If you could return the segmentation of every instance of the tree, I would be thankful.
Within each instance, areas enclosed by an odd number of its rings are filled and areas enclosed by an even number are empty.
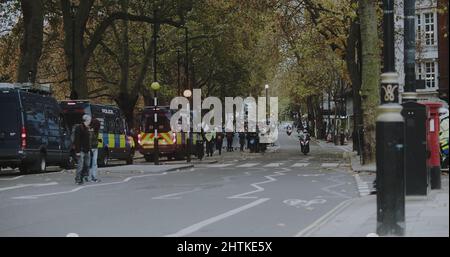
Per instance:
[[[24,34],[21,40],[20,49],[20,55],[18,69],[17,82],[35,82],[36,78],[38,62],[42,52],[43,32],[44,14],[43,0],[20,0],[23,17]]]
[[[362,77],[361,91],[364,129],[363,156],[363,160],[364,164],[373,163],[375,160],[376,154],[375,150],[376,146],[375,138],[376,112],[377,107],[379,104],[379,90],[381,63],[380,56],[380,49],[378,31],[377,2],[370,0],[360,0],[359,5],[359,14],[361,26],[361,44],[362,62],[361,79]]]
[[[183,26],[185,12],[189,10],[191,5],[191,1],[154,1],[150,6],[147,2],[142,4],[142,13],[138,14],[127,13],[122,11],[113,11],[109,14],[107,8],[114,5],[114,1],[102,1],[103,4],[94,5],[95,1],[93,0],[80,1],[76,14],[71,13],[71,6],[69,0],[60,0],[63,19],[64,35],[64,49],[66,56],[67,64],[67,70],[69,74],[73,71],[72,75],[75,83],[74,87],[79,98],[88,98],[87,73],[87,67],[95,50],[101,41],[105,33],[114,21],[119,20],[123,20],[144,22],[154,24],[165,24],[177,27]],[[93,20],[91,16],[92,9],[95,9],[95,14],[98,19]],[[153,8],[160,8],[158,13],[154,16]],[[76,61],[74,67],[72,67],[74,59]],[[151,15],[146,14],[151,13]]]

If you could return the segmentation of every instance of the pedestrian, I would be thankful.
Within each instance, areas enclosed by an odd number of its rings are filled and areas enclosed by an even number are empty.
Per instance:
[[[91,154],[90,156],[91,158],[89,173],[89,177],[91,181],[96,182],[101,182],[98,178],[98,167],[97,163],[98,153],[98,148],[99,138],[98,140],[100,125],[100,121],[94,118],[91,122],[89,132],[90,132]]]
[[[232,152],[233,150],[233,139],[234,135],[233,132],[228,132],[226,133],[227,143],[227,152]]]
[[[82,123],[74,126],[73,131],[73,147],[76,154],[77,160],[77,165],[75,181],[77,184],[82,185],[84,180],[88,181],[88,176],[90,160],[90,152],[91,148],[89,130],[89,126],[92,118],[88,115],[83,115],[82,119]]]
[[[223,140],[224,136],[222,132],[217,132],[216,135],[216,148],[218,149],[219,153],[220,156],[221,154],[221,153],[223,145]]]
[[[240,152],[243,152],[244,150],[246,140],[246,136],[244,132],[239,132],[239,136],[240,148]]]
[[[210,130],[208,125],[205,125],[204,128],[205,133],[204,134],[204,139],[206,142],[206,149],[207,157],[211,156],[213,155],[215,138],[215,132]]]

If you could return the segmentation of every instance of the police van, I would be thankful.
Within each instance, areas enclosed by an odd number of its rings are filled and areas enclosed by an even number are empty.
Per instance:
[[[69,132],[64,120],[61,114],[61,110],[56,100],[51,95],[51,89],[50,85],[43,85],[27,83],[0,83],[0,168],[19,168],[22,173],[33,172],[45,172],[48,165],[55,165],[65,167],[70,167],[73,162],[69,154],[71,142]]]
[[[99,166],[106,166],[111,159],[125,160],[127,164],[132,164],[135,150],[134,140],[129,134],[128,128],[119,108],[114,106],[106,105],[93,104],[86,100],[68,100],[66,101],[61,101],[60,105],[62,109],[63,115],[69,127],[70,131],[72,131],[73,126],[82,122],[82,116],[85,114],[89,115],[93,118],[97,119],[100,123],[98,151],[98,162]]]

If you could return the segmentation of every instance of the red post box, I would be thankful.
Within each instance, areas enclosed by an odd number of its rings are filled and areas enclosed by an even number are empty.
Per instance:
[[[440,157],[439,130],[440,129],[439,114],[439,108],[442,107],[442,103],[432,102],[422,102],[422,104],[426,105],[428,110],[427,133],[427,143],[430,153],[428,157],[428,165],[430,169],[430,179],[431,189],[441,189],[441,180]]]

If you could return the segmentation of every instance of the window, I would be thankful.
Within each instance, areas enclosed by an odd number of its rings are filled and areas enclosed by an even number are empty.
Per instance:
[[[416,16],[416,21],[417,31],[416,36],[417,40],[419,40],[423,37],[421,36],[422,30],[421,15],[419,14],[417,15]]]
[[[416,79],[421,80],[422,80],[422,67],[421,65],[423,64],[419,63],[416,63]]]
[[[434,32],[435,28],[434,21],[434,14],[432,13],[425,13],[424,16],[425,20],[424,22],[425,32],[424,30],[425,36],[425,44],[428,45],[434,45],[435,43],[435,39]]]
[[[435,88],[436,84],[436,78],[435,67],[435,63],[433,62],[426,62],[425,65],[425,84],[427,89]]]

